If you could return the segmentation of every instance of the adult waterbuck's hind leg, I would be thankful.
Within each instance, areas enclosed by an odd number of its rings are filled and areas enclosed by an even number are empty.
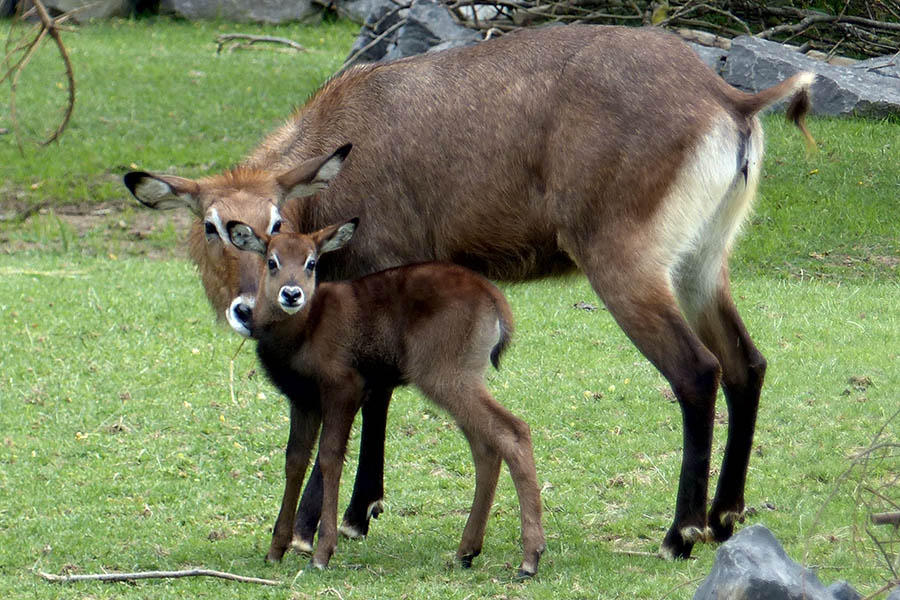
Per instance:
[[[353,491],[339,530],[344,536],[353,539],[365,537],[368,533],[370,519],[382,513],[384,460],[384,446],[388,408],[393,389],[387,386],[374,388],[369,391],[362,407],[362,421],[359,458]],[[312,553],[314,546],[314,537],[320,520],[322,505],[322,475],[318,455],[300,501],[295,524],[292,545],[298,551]]]
[[[695,543],[709,537],[706,509],[715,402],[721,368],[716,358],[693,331],[678,306],[668,271],[654,263],[653,259],[642,261],[639,253],[600,247],[602,239],[593,250],[586,248],[576,252],[576,258],[598,295],[604,302],[617,322],[636,346],[669,382],[681,408],[683,425],[683,452],[674,519],[662,543],[660,553],[667,558],[688,558]],[[651,249],[644,256],[651,255]]]
[[[744,491],[762,385],[766,369],[766,360],[753,343],[736,309],[729,288],[727,269],[722,267],[718,288],[706,306],[692,319],[699,336],[715,355],[722,367],[722,385],[729,413],[727,440],[716,492],[709,511],[709,522],[715,541],[724,541],[733,534],[734,523],[742,517],[744,506]]]

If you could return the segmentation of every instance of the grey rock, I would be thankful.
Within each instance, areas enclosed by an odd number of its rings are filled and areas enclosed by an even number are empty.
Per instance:
[[[900,587],[895,587],[891,592],[885,600],[900,600]]]
[[[900,55],[892,55],[888,56],[876,57],[855,63],[851,68],[860,70],[867,73],[873,73],[884,76],[896,78],[900,79]]]
[[[15,12],[17,0],[0,0],[0,18],[4,18],[12,16]]]
[[[839,580],[828,586],[827,591],[832,595],[835,600],[861,600],[862,596],[847,582],[843,580]]]
[[[721,48],[711,47],[692,42],[687,43],[711,69],[712,68],[717,74],[722,75],[725,67],[726,60],[729,52]]]
[[[391,0],[334,0],[330,5],[341,15],[346,17],[358,23],[366,23],[370,15],[380,11],[385,7],[389,9],[395,9],[403,5],[408,6],[409,1],[398,0],[396,3]]]
[[[112,17],[122,17],[129,16],[134,8],[132,0],[44,0],[44,7],[53,15],[66,13],[80,8],[72,17],[74,21],[83,23],[95,19],[104,19]]]
[[[853,115],[879,117],[900,113],[900,80],[854,68],[834,66],[817,61],[780,44],[742,35],[732,41],[732,47],[727,59],[723,75],[728,82],[742,90],[754,92],[767,88],[800,71],[811,71],[818,75],[812,89],[813,111],[818,114],[835,115]]]
[[[177,15],[189,20],[216,19],[239,22],[255,22],[275,24],[292,21],[307,21],[317,19],[321,13],[320,7],[309,0],[256,0],[252,2],[241,0],[160,0],[160,12]]]
[[[373,12],[368,16],[348,55],[349,59],[355,57],[354,62],[376,62],[384,58],[396,42],[397,25],[407,17],[408,9],[399,9],[390,1],[375,8]],[[388,32],[387,36],[381,36]]]
[[[772,533],[762,525],[755,525],[742,530],[718,549],[712,570],[695,594],[692,600],[835,600],[812,571],[801,566],[789,558]]]
[[[455,22],[446,7],[432,0],[414,0],[409,9],[406,23],[398,29],[394,46],[385,55],[385,60],[391,60],[423,53],[436,46],[453,47],[474,44],[482,39],[479,33]]]
[[[381,60],[391,60],[419,54],[436,49],[442,49],[477,43],[482,36],[476,31],[456,23],[446,7],[433,0],[414,0],[407,10],[391,2],[379,5],[369,16],[350,52],[350,57],[355,56],[361,49],[366,48],[353,62],[375,62]],[[370,46],[375,39],[389,31],[391,33]]]

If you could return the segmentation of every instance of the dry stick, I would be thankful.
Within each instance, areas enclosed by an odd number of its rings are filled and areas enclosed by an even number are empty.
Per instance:
[[[218,45],[216,54],[220,54],[224,46],[230,42],[238,40],[245,40],[247,44],[237,44],[228,49],[232,51],[237,47],[249,46],[258,43],[272,43],[286,45],[298,51],[305,52],[306,48],[300,44],[292,40],[286,38],[237,33],[231,33],[227,34],[219,34],[216,39]]]
[[[861,600],[872,600],[881,594],[900,584],[900,579],[889,582],[871,594]]]
[[[240,352],[247,338],[243,338],[240,344],[230,360],[229,367],[229,381],[230,395],[232,406],[236,403],[235,397],[234,384],[234,362],[237,356]]]
[[[888,512],[884,513],[873,513],[870,517],[874,525],[884,525],[888,524],[896,527],[900,526],[900,512]]]
[[[16,68],[11,81],[10,102],[10,117],[15,135],[17,145],[20,153],[24,153],[24,149],[21,141],[21,133],[19,123],[17,117],[16,92],[19,77],[33,56],[47,32],[46,28],[42,28],[37,37],[35,43],[31,45],[25,55]],[[36,3],[40,0],[36,0]]]
[[[263,585],[277,586],[284,585],[281,581],[242,576],[224,572],[206,569],[191,569],[176,571],[150,571],[126,573],[111,573],[76,575],[55,575],[38,571],[37,575],[46,580],[55,583],[68,583],[84,581],[124,582],[142,579],[178,578],[184,577],[205,576],[218,578],[245,583],[251,583]]]
[[[65,65],[68,84],[68,99],[64,115],[60,124],[47,140],[40,142],[45,146],[56,140],[65,128],[73,112],[75,99],[75,81],[71,63],[67,52],[58,32],[58,25],[68,19],[72,13],[68,13],[55,19],[51,18],[40,0],[34,0],[31,11],[36,11],[40,19],[39,32],[31,42],[21,44],[7,54],[2,64],[6,64],[12,55],[19,50],[26,50],[22,58],[6,72],[0,81],[5,79],[12,73],[10,97],[10,117],[20,153],[24,152],[21,140],[21,133],[17,116],[16,94],[19,77],[33,57],[46,35],[50,35],[56,44]],[[8,37],[7,47],[10,45]]]
[[[402,19],[387,29],[376,37],[370,42],[361,48],[346,60],[345,62],[335,75],[336,76],[346,69],[348,66],[352,65],[354,61],[366,51],[371,48],[386,37],[406,23],[408,19]]]
[[[65,112],[62,120],[55,130],[48,139],[40,144],[44,146],[48,145],[54,141],[60,136],[67,125],[74,109],[75,99],[75,80],[70,59],[57,29],[57,25],[69,17],[66,15],[58,19],[51,18],[40,0],[33,0],[34,5],[45,28],[50,34],[57,46],[64,63],[68,85],[68,99]]]

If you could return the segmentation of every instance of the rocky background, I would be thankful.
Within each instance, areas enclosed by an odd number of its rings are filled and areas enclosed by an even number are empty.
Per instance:
[[[900,3],[877,3],[888,11],[876,14],[883,21],[862,16],[835,16],[808,10],[766,7],[766,3],[738,2],[725,4],[748,7],[743,13],[712,7],[728,16],[729,23],[714,25],[697,19],[696,2],[594,2],[604,7],[603,18],[591,20],[578,12],[578,21],[664,25],[686,39],[712,68],[737,88],[752,92],[766,88],[798,71],[808,70],[820,75],[813,87],[814,113],[826,115],[856,115],[876,118],[900,114]],[[237,22],[315,21],[330,10],[361,23],[361,32],[348,57],[347,64],[396,59],[424,52],[470,44],[526,26],[550,26],[575,20],[565,11],[590,5],[591,0],[564,3],[553,0],[505,0],[495,3],[479,0],[214,0],[46,0],[44,4],[53,15],[79,9],[73,17],[76,21],[140,14],[166,14],[185,19],[220,19]],[[860,60],[814,49],[829,47],[833,34],[842,36],[831,50],[840,50],[843,44],[858,56],[885,51],[883,55]],[[28,0],[0,0],[0,18],[27,8]],[[784,44],[766,39],[785,32],[805,42],[799,45]],[[751,36],[749,24],[771,25],[770,15],[786,19]],[[833,28],[836,33],[816,27],[818,23]],[[709,30],[737,35],[726,37]],[[709,7],[718,3],[706,2],[699,6]],[[640,14],[627,14],[635,7]],[[618,5],[622,14],[613,14]],[[897,4],[897,15],[890,11]]]

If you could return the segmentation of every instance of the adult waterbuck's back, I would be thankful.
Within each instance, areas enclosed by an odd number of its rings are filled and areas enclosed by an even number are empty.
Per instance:
[[[218,280],[232,291],[231,311],[242,311],[241,297],[252,298],[256,285],[246,276],[219,228],[224,210],[263,233],[272,221],[260,207],[279,206],[286,225],[308,232],[357,214],[363,223],[352,246],[322,258],[321,279],[349,278],[396,265],[433,259],[454,261],[498,279],[525,279],[580,268],[626,334],[670,382],[683,412],[684,452],[674,520],[660,548],[664,556],[688,557],[696,540],[726,540],[743,510],[745,481],[765,363],[738,316],[729,291],[727,257],[734,238],[751,204],[760,175],[764,139],[756,114],[765,106],[793,94],[789,115],[802,127],[812,75],[800,74],[754,96],[733,89],[711,71],[678,39],[660,30],[569,26],[525,31],[470,47],[351,69],[328,83],[266,140],[233,172],[194,182],[141,173],[131,173],[125,183],[148,206],[183,202],[199,215],[195,236],[209,230],[208,245],[220,254],[202,267],[207,292],[220,314],[229,304],[210,292],[210,262],[227,273]],[[382,493],[381,476],[385,414],[390,392],[373,388],[363,408],[362,456],[352,499],[344,519],[344,532],[363,533]],[[716,494],[706,510],[715,397],[719,383],[724,387],[731,422]],[[293,536],[298,545],[308,545],[318,517],[317,493],[307,488]],[[349,142],[354,148],[328,189],[308,199],[290,197],[310,191],[309,182],[329,179],[340,161],[330,153]],[[279,558],[287,547],[291,532],[275,531],[269,557]],[[330,167],[296,178],[295,168],[314,158]],[[268,183],[268,188],[244,186],[249,173]]]

